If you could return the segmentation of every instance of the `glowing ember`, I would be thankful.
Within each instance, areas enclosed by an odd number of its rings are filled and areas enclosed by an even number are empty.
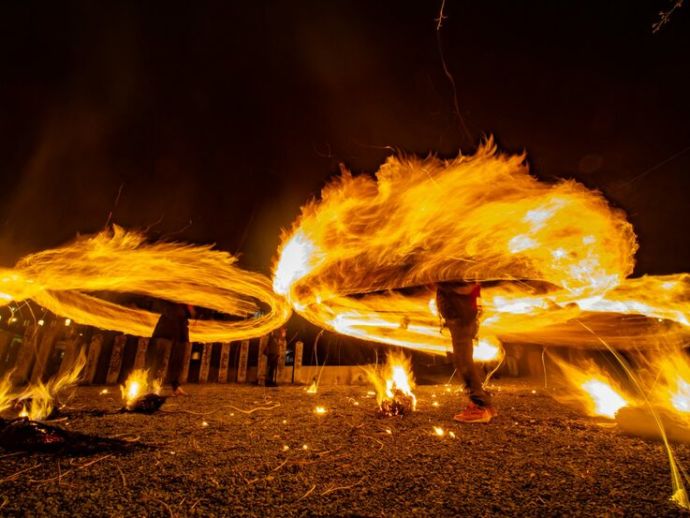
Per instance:
[[[309,388],[305,391],[310,394],[314,394],[318,393],[318,386],[316,382],[317,381],[313,381]]]
[[[74,363],[64,374],[55,376],[45,383],[40,382],[30,385],[18,396],[17,401],[22,405],[22,409],[19,415],[21,417],[27,417],[31,420],[36,421],[40,421],[48,419],[55,416],[61,406],[60,397],[67,390],[75,386],[86,363],[86,357],[83,350],[82,350]]]
[[[314,413],[318,415],[322,415],[326,413],[327,411],[325,407],[321,406],[317,406],[314,410]]]
[[[130,373],[124,384],[120,387],[125,410],[131,410],[135,409],[141,400],[146,396],[151,394],[156,395],[160,394],[161,388],[161,381],[149,379],[149,370],[136,369]]]
[[[375,388],[380,412],[384,415],[402,415],[416,409],[416,398],[413,392],[414,386],[414,380],[411,370],[410,360],[401,353],[390,352],[387,357],[385,365],[380,368],[365,368],[368,378]]]
[[[438,426],[434,426],[433,428],[435,435],[439,436],[440,437],[444,437],[446,433],[444,429],[443,428]]]
[[[622,347],[657,344],[659,329],[641,326],[622,334],[613,314],[641,314],[678,324],[667,329],[666,334],[690,335],[690,277],[686,274],[627,279],[633,270],[637,239],[623,212],[610,207],[602,195],[570,180],[546,185],[530,175],[523,156],[500,155],[490,140],[472,156],[463,155],[453,161],[390,157],[374,176],[342,174],[323,189],[321,199],[305,205],[292,230],[284,235],[274,269],[274,290],[286,296],[298,312],[318,326],[359,338],[441,354],[451,350],[449,333],[438,333],[438,316],[433,300],[432,283],[449,280],[502,281],[483,287],[482,332],[505,339],[550,345],[602,346],[577,323],[584,318],[600,323],[596,333],[613,346]]]
[[[139,336],[151,336],[159,315],[139,309],[124,307],[95,297],[87,292],[106,291],[120,293],[134,293],[207,308],[239,317],[231,320],[195,320],[190,322],[190,339],[195,342],[227,342],[264,335],[283,324],[290,316],[290,306],[272,291],[270,281],[262,275],[242,270],[235,266],[236,258],[229,254],[209,247],[167,242],[147,243],[143,235],[114,226],[112,230],[80,238],[65,246],[26,256],[17,263],[14,269],[0,269],[1,302],[32,300],[56,314],[66,317],[65,324],[79,323]],[[259,302],[268,308],[264,311]]]

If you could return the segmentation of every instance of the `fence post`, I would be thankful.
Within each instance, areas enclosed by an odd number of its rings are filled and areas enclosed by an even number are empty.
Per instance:
[[[213,343],[204,343],[203,348],[200,367],[199,378],[199,383],[207,383],[210,367],[210,363],[212,352]]]
[[[179,382],[183,384],[187,383],[188,379],[190,363],[191,359],[192,347],[192,343],[187,341],[184,345],[184,353],[182,363],[182,369]]]
[[[239,357],[238,362],[237,383],[246,383],[247,375],[248,352],[249,348],[249,340],[243,340],[241,343]]]
[[[267,370],[267,357],[264,353],[268,344],[269,335],[265,335],[260,338],[259,345],[258,355],[257,376],[257,383],[260,385],[265,385]]]
[[[61,376],[65,374],[74,366],[81,351],[84,347],[83,340],[73,332],[73,336],[64,341],[65,347],[64,355],[58,371],[58,375]],[[57,346],[60,342],[56,342]]]
[[[20,385],[29,381],[29,377],[33,366],[38,342],[40,326],[33,324],[26,328],[24,333],[23,340],[17,355],[15,366],[11,376],[11,380],[14,385]]]
[[[228,372],[230,351],[230,343],[222,343],[221,346],[220,362],[218,376],[218,383],[227,383]]]
[[[7,353],[7,349],[8,349],[12,339],[12,335],[8,333],[0,331],[0,360],[3,364],[6,360],[5,356]],[[4,365],[0,364],[0,375],[3,375],[5,372],[5,368],[2,367],[9,367]]]
[[[106,377],[106,384],[116,384],[119,377],[122,364],[124,349],[127,337],[124,335],[117,335],[114,339],[109,365]]]
[[[143,337],[139,337],[137,344],[137,348],[135,357],[134,362],[133,369],[142,369],[145,367],[147,350],[149,345],[149,338]]]
[[[293,370],[292,383],[300,382],[302,381],[301,370],[302,372],[303,353],[303,349],[304,345],[302,341],[297,341],[295,345],[294,361]]]
[[[53,320],[37,342],[38,345],[36,351],[34,368],[30,378],[32,383],[35,383],[42,380],[50,355],[61,329],[57,320]]]
[[[88,347],[86,364],[84,371],[83,384],[92,384],[94,381],[103,342],[103,335],[99,333],[93,335]]]

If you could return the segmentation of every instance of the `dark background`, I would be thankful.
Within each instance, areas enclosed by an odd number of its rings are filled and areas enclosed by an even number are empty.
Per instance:
[[[358,172],[373,172],[392,150],[453,156],[460,148],[471,152],[483,134],[494,134],[504,150],[527,151],[535,173],[543,178],[574,177],[599,190],[627,212],[640,237],[638,274],[688,271],[690,240],[686,231],[690,161],[690,73],[690,6],[685,5],[657,35],[651,32],[659,11],[671,2],[468,2],[447,0],[439,43],[457,87],[458,104],[467,129],[463,129],[454,110],[453,89],[443,69],[435,27],[441,1],[398,1],[322,2],[3,2],[0,15],[0,264],[8,266],[25,253],[58,245],[80,233],[98,232],[113,211],[113,221],[130,228],[149,228],[152,234],[196,242],[216,242],[220,248],[241,253],[241,266],[269,273],[281,229],[289,226],[308,197],[316,195],[341,162]]]

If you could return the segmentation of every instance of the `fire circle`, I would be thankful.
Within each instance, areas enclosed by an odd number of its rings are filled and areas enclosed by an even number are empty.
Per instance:
[[[0,270],[0,300],[6,302],[30,299],[54,313],[78,323],[138,336],[151,336],[160,315],[137,308],[123,306],[97,297],[98,292],[131,293],[210,309],[232,316],[227,320],[190,320],[190,339],[194,342],[227,342],[263,335],[285,323],[291,314],[290,306],[284,299],[273,292],[269,279],[261,274],[240,269],[235,265],[236,257],[211,247],[167,242],[147,243],[144,235],[114,226],[112,230],[80,238],[64,246],[23,257],[13,269]]]

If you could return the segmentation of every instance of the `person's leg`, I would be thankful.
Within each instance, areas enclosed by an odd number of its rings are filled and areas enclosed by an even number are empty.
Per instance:
[[[479,406],[484,407],[491,406],[491,395],[482,387],[482,380],[473,359],[473,345],[478,327],[476,321],[466,324],[452,321],[447,323],[451,335],[453,347],[453,354],[456,368],[461,375],[465,385],[469,392],[469,397],[472,402]]]
[[[183,368],[183,363],[185,348],[185,343],[173,342],[168,369],[168,377],[173,393],[179,392],[180,388],[180,380]]]
[[[279,358],[279,355],[273,355],[272,358],[271,376],[270,377],[271,381],[274,386],[277,386],[277,374]]]
[[[274,386],[274,371],[275,369],[274,364],[273,357],[270,353],[267,357],[267,368],[265,382],[265,386]]]

